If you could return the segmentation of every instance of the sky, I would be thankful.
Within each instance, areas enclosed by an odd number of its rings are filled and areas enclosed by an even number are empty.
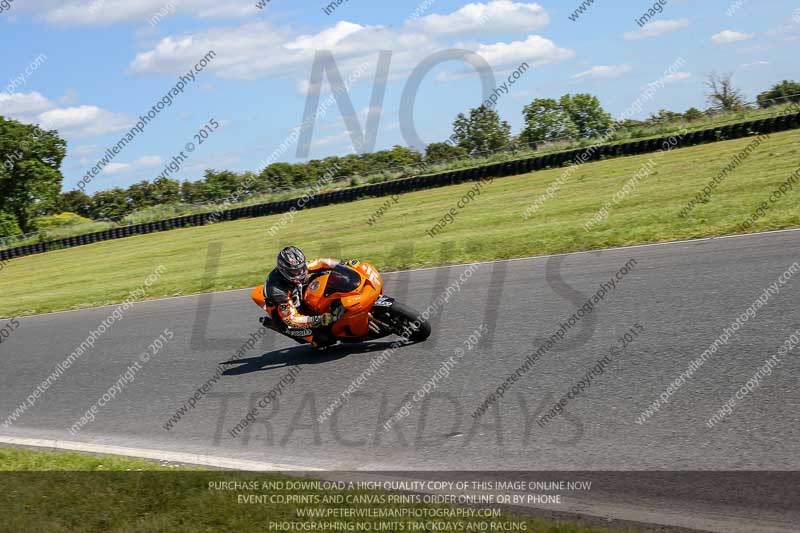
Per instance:
[[[338,104],[323,104],[332,87],[326,76],[320,85],[310,81],[317,53],[329,51],[345,81],[358,125],[363,129],[370,109],[378,121],[374,150],[442,141],[451,134],[453,118],[483,102],[482,84],[502,85],[521,64],[529,66],[506,91],[497,90],[496,109],[518,134],[523,124],[521,108],[536,98],[557,98],[566,93],[587,92],[597,95],[607,111],[619,117],[651,83],[661,79],[660,88],[632,118],[644,118],[662,108],[681,112],[691,107],[706,108],[704,80],[709,72],[729,72],[748,100],[783,79],[800,79],[796,57],[800,39],[800,3],[778,0],[664,0],[643,28],[638,21],[654,5],[654,1],[570,0],[460,2],[451,0],[419,0],[388,2],[347,0],[326,9],[332,0],[0,0],[0,115],[58,130],[69,146],[63,166],[64,190],[72,190],[104,154],[185,77],[183,87],[86,187],[87,193],[157,178],[175,156],[183,156],[180,170],[168,175],[179,180],[198,180],[206,169],[258,172],[270,160],[293,162],[354,153],[354,144]],[[478,70],[459,58],[436,63],[422,79],[413,99],[413,112],[401,106],[402,97],[414,68],[453,48],[476,54],[491,68]],[[324,109],[311,128],[310,151],[298,155],[292,132],[303,120],[310,88],[319,90]],[[382,106],[374,109],[375,78],[381,52],[391,51]],[[406,138],[400,125],[402,115],[411,118],[419,137]],[[187,75],[211,50],[215,56],[192,79]],[[589,5],[576,17],[581,1]]]

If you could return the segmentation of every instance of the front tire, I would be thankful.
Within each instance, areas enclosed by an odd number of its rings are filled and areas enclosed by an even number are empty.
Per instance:
[[[394,320],[391,321],[398,325],[399,332],[395,330],[395,333],[402,336],[403,332],[407,330],[411,332],[407,339],[413,342],[421,342],[426,340],[430,335],[432,330],[429,322],[420,317],[421,314],[413,309],[397,302],[395,302],[386,310],[388,315]]]

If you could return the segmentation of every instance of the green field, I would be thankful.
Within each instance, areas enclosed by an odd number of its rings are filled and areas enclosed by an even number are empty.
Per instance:
[[[0,531],[26,532],[92,532],[123,531],[127,532],[268,531],[269,521],[307,522],[312,519],[297,517],[299,508],[376,509],[395,507],[388,504],[344,503],[309,505],[294,501],[290,503],[243,503],[238,496],[255,495],[312,496],[365,495],[373,497],[389,493],[354,490],[321,490],[305,488],[276,490],[221,490],[210,486],[209,482],[255,481],[259,483],[297,481],[301,480],[277,474],[254,474],[166,467],[144,461],[115,457],[0,448],[0,507],[3,511]],[[499,517],[481,519],[433,518],[438,525],[486,521],[500,523],[537,533],[612,533],[610,529],[570,523],[559,523],[504,514]],[[379,524],[387,520],[347,517],[327,519],[332,522]],[[400,506],[415,509],[448,509],[453,507],[411,503]],[[417,519],[392,518],[391,522],[425,522]],[[333,528],[319,528],[314,531],[341,531]]]
[[[300,246],[310,255],[327,255],[359,258],[386,270],[580,250],[735,233],[739,224],[797,169],[800,158],[800,134],[797,130],[774,134],[717,187],[709,202],[698,205],[685,219],[677,216],[680,209],[751,141],[747,138],[670,151],[659,158],[653,154],[611,159],[579,166],[560,191],[527,221],[522,217],[527,207],[565,171],[560,168],[500,179],[484,186],[479,196],[456,215],[455,220],[433,239],[425,234],[475,183],[403,194],[373,227],[366,221],[387,200],[382,197],[299,212],[273,239],[267,231],[282,215],[249,219],[116,240],[12,260],[0,273],[0,315],[7,317],[120,302],[161,264],[168,272],[146,292],[149,298],[253,286],[262,282],[279,248],[289,243]],[[800,226],[797,186],[748,229],[752,231]],[[582,227],[652,158],[656,166],[610,211],[608,217],[588,232]],[[204,283],[209,246],[215,243],[222,246],[217,275]]]

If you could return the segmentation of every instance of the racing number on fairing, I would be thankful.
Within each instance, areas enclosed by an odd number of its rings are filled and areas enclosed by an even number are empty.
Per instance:
[[[372,284],[374,285],[379,283],[379,276],[377,272],[369,265],[362,263],[362,269],[369,279]]]

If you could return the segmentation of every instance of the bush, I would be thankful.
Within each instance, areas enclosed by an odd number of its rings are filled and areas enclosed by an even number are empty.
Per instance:
[[[84,223],[90,223],[92,220],[71,212],[65,212],[58,214],[39,217],[36,220],[36,225],[39,230],[47,230]]]
[[[15,216],[12,213],[0,212],[0,237],[5,237],[22,234],[22,231]]]

